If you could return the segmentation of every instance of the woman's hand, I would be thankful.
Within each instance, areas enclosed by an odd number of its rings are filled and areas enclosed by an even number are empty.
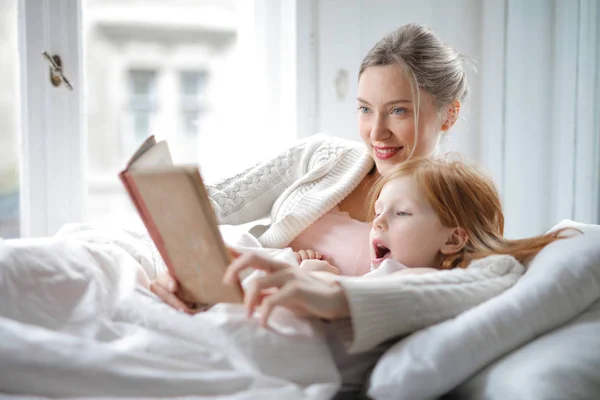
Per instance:
[[[391,274],[392,275],[408,275],[425,274],[437,272],[440,272],[440,270],[432,268],[419,267],[417,268],[406,268],[399,271],[397,271]]]
[[[175,278],[167,270],[158,274],[155,280],[152,281],[150,285],[150,290],[158,296],[159,298],[172,307],[178,310],[192,315],[205,310],[209,308],[209,306],[196,304],[191,298],[187,297],[181,286]]]
[[[151,282],[150,286],[150,290],[158,296],[165,303],[178,310],[192,315],[207,310],[212,306],[194,302],[192,298],[187,295],[175,277],[171,275],[169,271],[165,271],[157,274],[156,279]],[[232,247],[227,246],[228,249],[232,258],[239,257],[240,253]]]
[[[243,253],[231,263],[226,272],[224,279],[225,283],[233,284],[239,281],[239,272],[249,268],[258,269],[267,273],[265,277],[258,278],[246,287],[244,302],[249,316],[253,315],[256,308],[262,306],[261,323],[265,326],[272,311],[275,306],[283,306],[300,316],[310,316],[328,319],[336,319],[350,316],[349,306],[343,288],[333,279],[327,279],[327,274],[321,274],[304,270],[266,256],[254,253]]]
[[[300,263],[299,268],[303,269],[307,271],[318,272],[326,272],[338,275],[341,273],[339,269],[328,262],[323,260],[314,260],[305,260]]]
[[[326,258],[320,253],[312,250],[299,250],[298,252],[294,252],[296,259],[299,264],[307,260],[322,260]]]
[[[184,300],[185,297],[178,282],[168,271],[165,271],[157,274],[156,279],[151,282],[150,286],[150,290],[158,296],[162,300],[169,305],[181,311],[192,315],[195,311],[193,302]]]

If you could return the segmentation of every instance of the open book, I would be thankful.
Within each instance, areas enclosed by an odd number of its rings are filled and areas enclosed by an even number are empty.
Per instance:
[[[171,274],[177,278],[185,292],[189,294],[196,302],[204,304],[215,304],[221,302],[240,303],[243,299],[241,286],[231,286],[221,283],[224,273],[232,258],[219,231],[217,219],[209,199],[197,166],[177,166],[173,165],[167,142],[163,141],[157,142],[152,135],[137,150],[119,176]]]

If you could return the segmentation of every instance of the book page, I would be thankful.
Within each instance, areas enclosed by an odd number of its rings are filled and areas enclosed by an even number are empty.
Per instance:
[[[144,151],[131,161],[127,168],[131,171],[140,171],[151,167],[172,166],[173,164],[168,145],[166,141],[160,141]]]
[[[149,149],[156,144],[156,141],[154,135],[151,135],[142,143],[127,163],[125,167],[129,167],[132,164],[143,154]]]

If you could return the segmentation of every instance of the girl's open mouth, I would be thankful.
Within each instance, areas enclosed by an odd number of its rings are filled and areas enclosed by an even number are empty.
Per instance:
[[[373,264],[380,264],[383,260],[389,256],[391,252],[390,251],[387,247],[382,244],[377,242],[378,241],[374,241],[373,243],[375,258],[373,261]]]

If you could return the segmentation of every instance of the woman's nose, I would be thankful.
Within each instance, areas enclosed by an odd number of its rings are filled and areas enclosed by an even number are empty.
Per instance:
[[[387,126],[386,121],[384,117],[385,116],[377,115],[373,124],[370,135],[371,140],[374,142],[380,141],[389,138],[391,134]]]

